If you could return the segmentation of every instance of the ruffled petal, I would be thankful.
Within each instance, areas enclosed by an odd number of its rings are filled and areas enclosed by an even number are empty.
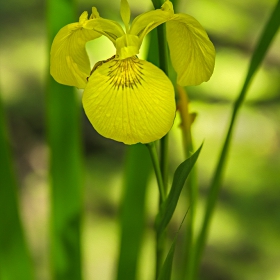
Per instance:
[[[125,33],[119,23],[112,20],[110,20],[100,17],[87,21],[84,25],[84,28],[95,30],[97,32],[105,36],[112,41],[115,46],[115,43],[116,39],[124,35]]]
[[[178,75],[177,78],[177,83],[182,86],[192,85],[196,85],[209,80],[214,70],[215,58],[215,49],[206,32],[197,20],[190,16],[185,14],[175,14],[173,18],[169,21],[166,24],[167,39],[170,51],[171,61],[174,68]]]
[[[176,109],[173,85],[163,71],[147,61],[140,60],[136,56],[122,60],[113,59],[107,62],[98,67],[92,74],[86,87],[83,96],[83,104],[86,114],[96,131],[105,137],[127,144],[144,143],[148,143],[161,138],[169,131],[173,124]]]
[[[101,34],[97,32],[92,30],[84,29],[83,26],[87,20],[87,12],[84,12],[81,16],[79,22],[75,23],[69,24],[62,28],[56,35],[52,44],[50,56],[50,72],[54,79],[59,83],[80,88],[85,88],[87,80],[91,70],[90,65],[89,59],[85,49],[85,44],[89,41],[97,38],[101,36]]]

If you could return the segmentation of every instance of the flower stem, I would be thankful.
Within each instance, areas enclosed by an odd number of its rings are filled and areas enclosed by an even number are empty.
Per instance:
[[[166,193],[167,192],[168,180],[168,142],[169,136],[167,133],[160,141],[160,167],[162,175],[163,182],[163,186]]]
[[[192,258],[194,254],[194,248],[193,244],[194,238],[194,230],[195,212],[197,203],[198,189],[196,172],[194,167],[192,170],[186,183],[186,189],[188,192],[188,199],[187,203],[190,205],[190,209],[187,221],[187,229],[185,238],[184,242],[185,242],[182,260],[183,258],[182,265],[181,279],[185,279],[185,275],[188,275],[188,270],[190,270],[190,263],[192,262]],[[193,153],[193,145],[191,133],[191,125],[195,118],[195,114],[191,114],[189,111],[189,102],[187,93],[185,89],[179,86],[177,87],[178,101],[177,106],[180,116],[181,122],[180,126],[182,131],[183,145],[186,158],[190,157]]]
[[[164,202],[166,197],[168,186],[168,133],[160,141],[160,171],[162,182],[161,181],[162,186],[159,186],[161,190],[161,194],[160,205]],[[161,25],[157,27],[158,46],[159,64],[159,68],[164,71],[168,77],[168,61],[165,30],[165,25]],[[164,249],[166,236],[165,232],[161,233],[157,233],[156,240],[156,272],[155,279],[157,279],[164,259]],[[152,1],[156,10],[162,6],[161,0],[152,0]]]
[[[166,190],[164,187],[159,161],[156,148],[155,142],[154,142],[147,144],[147,146],[149,150],[153,165],[157,180],[160,195],[160,199],[159,208],[164,201],[165,201],[166,197]],[[156,249],[155,247],[156,253],[156,262],[155,275],[155,279],[157,279],[163,262],[164,256],[165,232],[162,233],[156,232]]]
[[[164,186],[161,171],[158,156],[157,154],[155,142],[150,142],[152,143],[148,143],[147,146],[149,150],[153,165],[156,177],[160,195],[160,200],[161,202],[165,201],[166,196],[166,192]]]
[[[158,43],[159,49],[158,47],[159,61],[159,65],[160,69],[164,71],[167,76],[168,76],[168,62],[166,41],[165,26],[161,25],[157,27]],[[168,138],[169,138],[167,133],[160,141],[160,164],[163,180],[164,187],[167,192],[168,178]]]

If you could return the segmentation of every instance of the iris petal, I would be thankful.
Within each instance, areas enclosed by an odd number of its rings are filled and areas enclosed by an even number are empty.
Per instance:
[[[100,17],[97,18],[89,20],[84,24],[84,28],[94,30],[105,36],[112,41],[115,46],[115,43],[116,39],[124,35],[125,34],[120,24],[112,20],[110,20]]]
[[[120,12],[124,25],[125,23],[126,30],[128,30],[129,23],[130,21],[130,17],[131,13],[129,5],[127,1],[128,0],[121,0],[121,5]]]
[[[135,56],[123,60],[113,59],[103,64],[93,72],[85,89],[83,97],[83,105],[86,113],[90,121],[97,132],[104,136],[126,144],[147,143],[154,141],[163,137],[172,127],[175,115],[175,105],[174,90],[172,84],[163,71],[147,61],[140,60]]]
[[[166,10],[159,9],[151,11],[142,14],[136,17],[133,21],[130,28],[129,33],[137,36],[140,38],[141,42],[145,36],[152,30],[161,24],[164,23],[172,18],[173,14],[173,10]]]
[[[177,83],[182,86],[192,85],[196,85],[209,80],[213,72],[215,61],[215,49],[207,34],[199,22],[189,15],[183,14],[175,14],[173,18],[166,23],[167,39],[170,51],[171,61],[174,68],[178,75],[177,78]]]
[[[90,71],[90,64],[88,56],[85,49],[85,44],[89,41],[97,38],[102,35],[96,31],[84,29],[83,25],[87,18],[87,14],[85,11],[80,18],[80,22],[69,24],[64,27],[59,31],[54,39],[51,49],[50,58],[50,70],[51,74],[56,81],[60,83],[65,85],[74,86],[78,88],[84,88],[86,84]]]

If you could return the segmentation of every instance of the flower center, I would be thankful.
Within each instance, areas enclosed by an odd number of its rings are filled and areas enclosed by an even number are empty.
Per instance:
[[[134,87],[138,87],[144,79],[143,80],[143,76],[142,69],[143,69],[141,61],[135,56],[129,58],[121,60],[113,60],[111,66],[108,68],[110,69],[108,73],[109,81],[111,85],[115,88],[119,89],[120,87],[123,89],[128,87],[133,89]]]
[[[119,58],[120,59],[124,59],[132,57],[138,54],[140,49],[141,43],[138,37],[138,36],[133,35],[129,34],[126,34],[116,39],[116,53]]]

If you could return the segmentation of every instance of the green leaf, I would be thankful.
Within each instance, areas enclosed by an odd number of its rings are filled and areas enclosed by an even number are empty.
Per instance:
[[[278,1],[276,5],[272,10],[271,16],[266,24],[260,37],[259,38],[250,62],[249,68],[246,75],[245,80],[239,95],[235,101],[231,118],[226,136],[214,175],[210,187],[210,189],[206,204],[206,207],[202,224],[195,247],[195,252],[194,256],[191,256],[191,266],[187,276],[190,279],[196,279],[200,262],[206,242],[211,221],[220,190],[222,178],[225,167],[234,127],[238,113],[245,98],[249,87],[255,74],[260,66],[280,26],[280,1]]]
[[[203,144],[202,144],[198,150],[194,154],[179,165],[175,172],[171,189],[169,194],[166,200],[162,205],[156,219],[156,228],[159,233],[162,233],[168,224],[171,219],[174,212],[181,193],[183,187],[187,178],[193,167],[198,157]]]
[[[47,104],[47,132],[48,142],[50,149],[50,174],[51,196],[51,219],[50,223],[51,229],[51,260],[52,278],[58,280],[78,280],[82,278],[81,265],[81,230],[82,196],[83,192],[81,143],[80,120],[80,115],[81,109],[79,105],[77,96],[74,88],[61,85],[57,83],[49,76],[46,102]],[[49,45],[58,30],[68,23],[75,22],[79,19],[75,14],[75,0],[47,0],[48,10],[47,16],[48,22]]]
[[[31,261],[29,253],[27,249],[20,218],[17,195],[17,186],[12,166],[10,153],[9,150],[3,108],[0,98],[0,182],[1,180],[0,187],[0,279],[4,280],[15,279],[22,279],[29,280],[33,279],[33,270],[31,265]]]
[[[122,206],[120,218],[121,234],[119,258],[118,264],[117,279],[122,280],[129,279],[127,280],[132,280],[136,279],[138,262],[142,243],[143,233],[145,226],[145,204],[146,192],[148,181],[152,168],[148,152],[145,146],[141,144],[127,146],[128,152],[127,150],[124,180],[124,192],[122,202]]]

